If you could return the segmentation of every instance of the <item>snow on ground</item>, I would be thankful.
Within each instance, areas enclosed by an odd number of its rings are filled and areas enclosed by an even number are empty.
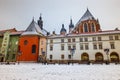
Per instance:
[[[79,65],[77,64],[71,65],[73,64],[69,65],[57,65],[59,64],[51,65],[44,65],[36,63],[21,63],[18,65],[19,64],[13,65],[0,65],[0,80],[120,80],[120,64],[117,65],[113,64],[107,65],[103,64],[103,65],[97,64],[91,65],[93,64],[89,65],[81,65],[83,64]]]

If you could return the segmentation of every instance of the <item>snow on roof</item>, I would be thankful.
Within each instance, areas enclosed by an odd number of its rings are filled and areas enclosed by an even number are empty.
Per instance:
[[[81,23],[81,21],[90,20],[88,19],[92,20],[95,20],[94,16],[93,16],[89,10],[87,8],[87,10],[78,22],[77,24]]]
[[[24,31],[22,35],[44,35],[43,32],[39,26],[34,20],[34,18],[28,27],[25,32]]]
[[[47,37],[50,38],[54,38],[67,37],[71,37],[84,36],[91,36],[98,35],[102,35],[115,34],[120,34],[120,30],[106,30],[108,31],[103,31],[90,33],[85,33],[77,34],[73,34],[61,35],[54,35]]]
[[[11,32],[10,35],[20,35],[25,31],[18,31],[16,32]]]
[[[18,31],[14,28],[12,29],[0,30],[0,34],[3,34],[7,31],[14,32]]]
[[[88,8],[87,10],[77,23],[74,28],[78,27],[78,26],[82,21],[91,20],[95,20],[94,16],[93,16],[89,10]]]

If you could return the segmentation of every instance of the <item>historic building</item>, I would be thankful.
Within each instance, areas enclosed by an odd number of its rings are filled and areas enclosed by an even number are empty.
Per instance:
[[[0,62],[1,62],[5,61],[4,62],[6,61],[9,62],[7,61],[12,62],[16,61],[16,58],[18,50],[18,45],[19,37],[22,32],[23,31],[17,31],[15,28],[13,29],[4,30],[0,31]]]
[[[43,24],[42,17],[40,16],[37,24],[34,20],[34,18],[26,30],[21,34],[19,42],[19,49],[18,54],[17,61],[28,61],[37,62],[39,58],[39,56],[47,54],[46,53],[46,39],[47,31],[43,28]]]
[[[83,16],[80,19],[74,27],[74,25],[71,18],[71,20],[70,21],[69,30],[67,34],[67,30],[63,27],[65,26],[63,24],[60,33],[60,34],[49,35],[47,39],[47,60],[50,62],[63,63],[67,63],[73,61],[73,62],[84,63],[92,62],[93,63],[97,62],[99,63],[107,61],[114,62],[119,62],[120,58],[120,38],[120,30],[116,28],[115,30],[110,30],[102,31],[102,30],[99,23],[98,19],[95,19],[94,17],[88,9],[87,9]]]

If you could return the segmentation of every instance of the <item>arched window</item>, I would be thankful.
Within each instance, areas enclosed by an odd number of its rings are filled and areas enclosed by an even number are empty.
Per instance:
[[[24,42],[24,45],[27,45],[28,43],[28,41],[26,39]]]
[[[32,52],[33,54],[36,53],[36,45],[32,45]]]
[[[84,25],[84,32],[88,32],[88,27],[86,22]]]
[[[91,26],[92,32],[95,32],[95,28],[94,23],[90,24],[93,26]]]

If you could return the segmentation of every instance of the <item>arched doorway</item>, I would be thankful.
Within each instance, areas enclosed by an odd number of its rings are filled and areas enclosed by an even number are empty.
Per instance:
[[[81,56],[81,61],[89,61],[89,55],[87,53],[83,53]]]
[[[95,61],[98,62],[103,62],[103,54],[101,53],[96,53],[95,56]]]
[[[111,62],[119,62],[119,56],[116,52],[112,52],[110,55]]]

